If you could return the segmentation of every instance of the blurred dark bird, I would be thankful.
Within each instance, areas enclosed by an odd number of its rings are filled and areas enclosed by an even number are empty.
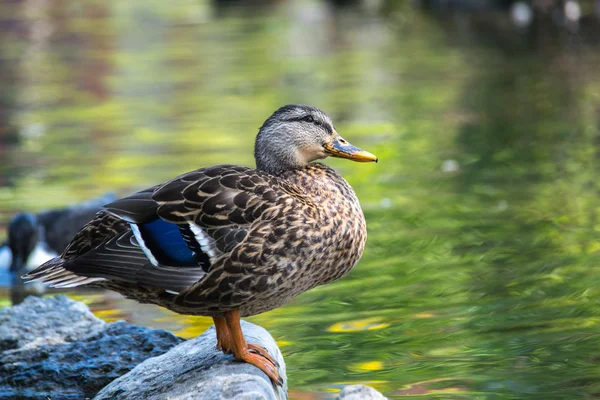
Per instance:
[[[256,169],[233,165],[221,165],[199,169],[182,175],[168,182],[131,195],[104,206],[103,210],[77,234],[61,256],[53,259],[26,275],[24,279],[45,281],[55,287],[70,287],[88,284],[109,288],[141,302],[157,304],[179,313],[213,317],[217,333],[217,348],[261,369],[276,383],[281,384],[276,363],[263,347],[246,343],[240,325],[240,316],[248,316],[271,310],[284,304],[295,296],[318,285],[327,283],[346,275],[361,257],[366,239],[366,224],[359,202],[349,184],[330,167],[312,161],[330,156],[365,162],[378,161],[375,156],[352,145],[338,135],[329,116],[317,108],[304,105],[287,105],[277,110],[260,128],[255,143]]]
[[[100,210],[101,206],[116,199],[114,194],[109,193],[85,203],[73,205],[65,208],[49,210],[35,214],[23,212],[15,215],[11,220],[8,227],[8,236],[4,256],[10,265],[10,272],[24,273],[55,257],[65,249],[74,235]]]

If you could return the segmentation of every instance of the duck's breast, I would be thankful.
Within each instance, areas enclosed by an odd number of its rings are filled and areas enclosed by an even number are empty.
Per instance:
[[[310,255],[306,261],[310,261],[309,270],[313,279],[313,286],[327,283],[346,275],[356,264],[362,255],[366,240],[366,223],[358,200],[351,186],[339,175],[332,169],[322,164],[313,164],[298,173],[294,182],[306,196],[313,200],[313,206],[298,206],[298,210],[308,215],[307,209],[315,208],[317,212],[313,212],[302,221],[305,225],[299,225],[296,229],[303,230],[308,239],[304,245],[308,246]]]

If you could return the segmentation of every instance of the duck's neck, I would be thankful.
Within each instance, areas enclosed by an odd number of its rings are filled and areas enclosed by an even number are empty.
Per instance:
[[[256,140],[254,153],[257,169],[264,172],[274,175],[281,176],[287,171],[297,169],[303,167],[305,163],[301,163],[297,156],[297,152],[292,148],[277,140],[269,139],[259,133]]]

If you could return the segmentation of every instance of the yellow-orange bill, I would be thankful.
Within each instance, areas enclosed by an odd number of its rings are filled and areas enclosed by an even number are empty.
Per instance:
[[[352,145],[340,136],[336,135],[332,141],[324,146],[327,153],[333,157],[344,158],[359,162],[377,162],[378,158],[374,155],[357,147]]]

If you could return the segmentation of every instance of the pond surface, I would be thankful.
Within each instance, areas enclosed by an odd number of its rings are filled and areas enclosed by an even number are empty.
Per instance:
[[[391,398],[461,399],[574,399],[600,396],[600,71],[598,23],[582,23],[578,29],[561,29],[539,22],[521,31],[512,26],[505,13],[491,11],[438,15],[415,6],[415,2],[365,2],[382,8],[331,5],[338,2],[210,2],[25,0],[0,3],[0,224],[5,225],[14,211],[45,209],[81,201],[112,191],[122,195],[159,183],[189,170],[220,163],[252,164],[253,140],[259,126],[276,108],[287,103],[310,103],[331,114],[339,132],[351,142],[379,156],[379,164],[358,164],[340,160],[328,160],[355,188],[368,221],[369,237],[363,259],[347,278],[306,293],[280,309],[248,319],[268,329],[278,341],[287,362],[292,399],[328,399],[347,383],[362,383],[376,387]],[[111,292],[73,291],[68,294],[89,304],[99,317],[168,329],[186,338],[201,334],[211,323],[211,319],[180,316],[156,307],[139,305]],[[1,306],[11,303],[7,287],[0,292]]]

